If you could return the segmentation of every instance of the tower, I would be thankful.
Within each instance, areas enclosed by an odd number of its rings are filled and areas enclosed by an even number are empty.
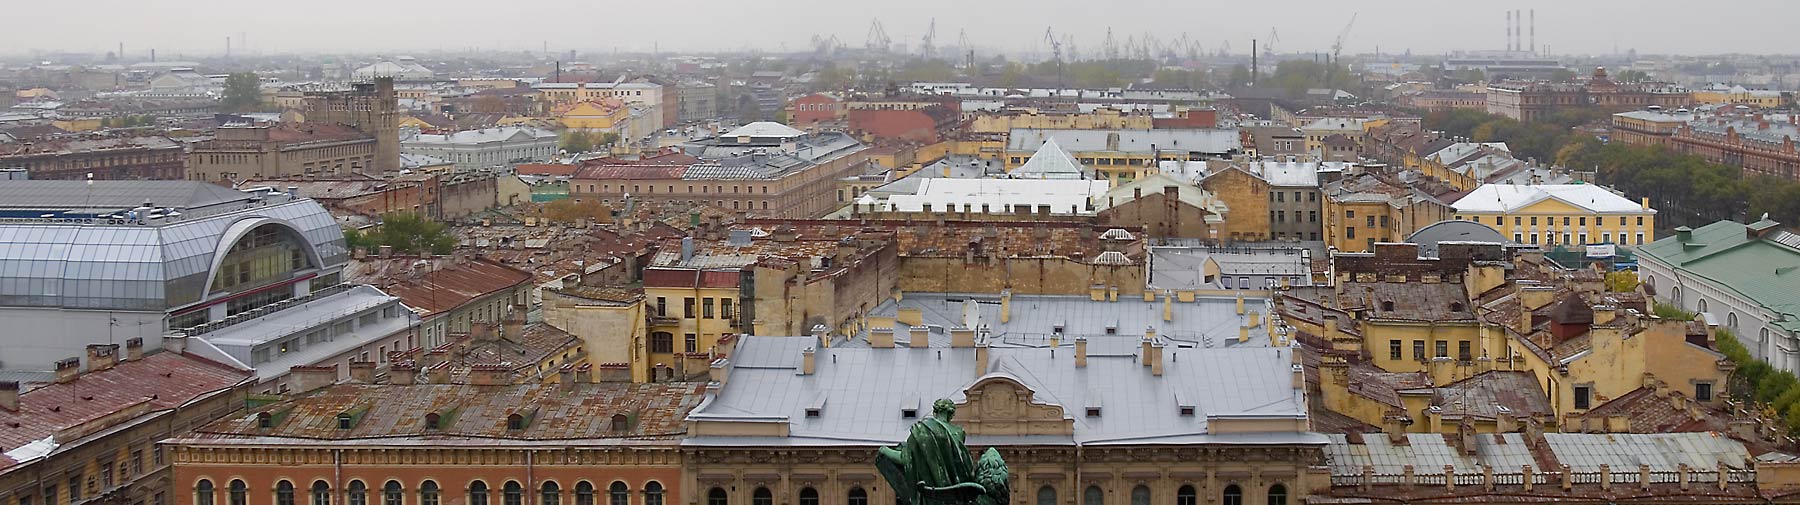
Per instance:
[[[376,176],[399,172],[399,141],[398,134],[399,112],[392,77],[377,77],[371,82],[356,82],[349,91],[307,92],[303,98],[303,109],[306,121],[318,123],[336,123],[352,127],[376,139],[376,157],[371,171],[365,167],[365,172]]]

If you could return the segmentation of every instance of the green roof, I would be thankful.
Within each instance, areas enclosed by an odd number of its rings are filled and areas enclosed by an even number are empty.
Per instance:
[[[1637,248],[1639,255],[1670,266],[1685,273],[1710,280],[1722,288],[1731,290],[1771,311],[1785,317],[1773,324],[1789,331],[1800,331],[1800,235],[1774,229],[1778,223],[1765,220],[1750,225],[1729,221],[1721,221],[1692,230],[1690,239],[1683,241],[1677,234]],[[1750,238],[1747,232],[1752,229],[1767,230],[1761,238]]]

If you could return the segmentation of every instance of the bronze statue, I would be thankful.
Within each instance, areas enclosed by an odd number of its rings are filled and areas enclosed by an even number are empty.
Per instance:
[[[946,398],[934,402],[933,415],[912,425],[908,439],[896,447],[879,447],[876,467],[895,490],[901,505],[1009,505],[1010,493],[1006,463],[995,449],[989,448],[977,461],[973,460],[965,443],[965,432],[951,422],[956,406]]]

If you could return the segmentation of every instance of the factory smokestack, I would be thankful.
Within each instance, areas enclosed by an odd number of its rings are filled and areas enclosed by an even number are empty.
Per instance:
[[[1535,43],[1535,9],[1530,9],[1530,50],[1534,55],[1537,51],[1537,47]]]

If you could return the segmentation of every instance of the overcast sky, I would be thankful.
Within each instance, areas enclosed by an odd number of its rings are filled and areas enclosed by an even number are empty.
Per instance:
[[[487,0],[80,0],[72,2],[6,1],[8,21],[0,31],[0,53],[16,54],[30,50],[107,52],[122,41],[134,59],[153,47],[164,57],[222,54],[226,37],[244,33],[251,52],[333,52],[388,53],[479,48],[572,50],[649,50],[654,42],[661,50],[802,49],[814,34],[835,35],[848,46],[862,46],[872,18],[879,17],[893,40],[917,47],[929,21],[936,18],[938,46],[954,45],[963,29],[974,46],[1023,51],[1040,47],[1046,26],[1074,36],[1081,51],[1097,51],[1109,24],[1119,39],[1148,31],[1167,41],[1186,34],[1211,52],[1228,40],[1233,52],[1246,53],[1251,38],[1266,38],[1272,25],[1280,31],[1277,51],[1326,51],[1353,13],[1359,14],[1343,52],[1425,53],[1503,48],[1506,9],[1536,10],[1536,43],[1562,54],[1599,54],[1636,49],[1641,53],[1717,54],[1795,52],[1786,23],[1800,16],[1800,0],[1777,0],[1520,0],[1490,3],[1443,0],[895,0],[674,0],[668,1],[550,0],[503,1]]]

